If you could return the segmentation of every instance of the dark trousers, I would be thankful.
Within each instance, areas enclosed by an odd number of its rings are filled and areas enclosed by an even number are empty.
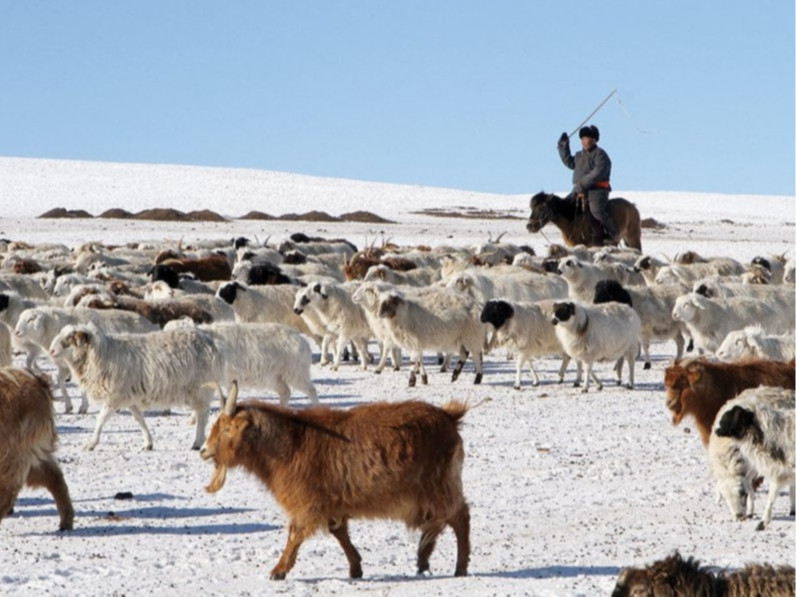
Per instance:
[[[604,230],[606,235],[612,240],[616,240],[616,228],[608,207],[608,203],[609,191],[601,189],[590,189],[587,194],[589,209],[593,217]],[[595,230],[597,236],[602,238],[602,230]]]

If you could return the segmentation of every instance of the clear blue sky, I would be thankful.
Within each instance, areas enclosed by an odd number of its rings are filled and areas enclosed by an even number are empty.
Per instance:
[[[793,195],[795,174],[794,1],[669,0],[665,2],[404,0],[393,2],[373,0],[222,0],[88,0],[58,1],[0,0],[0,156],[245,167],[365,180],[448,187],[500,193],[526,193],[569,188],[570,174],[559,161],[555,146],[561,131],[571,131],[615,87],[618,94],[594,118],[613,163],[613,188]]]

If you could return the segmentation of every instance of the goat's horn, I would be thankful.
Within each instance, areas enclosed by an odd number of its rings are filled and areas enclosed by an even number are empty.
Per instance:
[[[498,244],[504,235],[505,236],[507,233],[507,231],[503,231],[505,232],[500,233],[495,241],[494,240],[495,244]]]
[[[270,239],[271,234],[269,234],[266,238],[262,245],[263,248],[267,248],[268,247],[268,243]]]
[[[233,380],[231,384],[229,392],[229,396],[224,406],[224,412],[229,415],[234,415],[236,408],[236,404],[238,392],[238,385],[237,380]]]

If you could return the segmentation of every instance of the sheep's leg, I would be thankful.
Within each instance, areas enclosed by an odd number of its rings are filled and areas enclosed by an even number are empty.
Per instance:
[[[348,519],[343,517],[342,521],[329,520],[329,531],[339,542],[344,552],[349,563],[349,574],[351,578],[361,578],[363,574],[361,566],[361,556],[351,542],[348,530]]]
[[[469,355],[469,353],[462,345],[459,351],[459,355],[457,363],[453,371],[451,381],[455,382],[458,378]]]
[[[483,353],[479,350],[477,350],[472,353],[472,358],[475,364],[476,374],[474,380],[474,384],[477,385],[481,383],[483,375]]]
[[[402,358],[402,353],[400,347],[394,345],[391,350],[392,370],[396,371],[400,370]]]
[[[422,352],[418,358],[418,355],[413,353],[411,356],[411,366],[409,378],[409,387],[414,387],[416,384],[416,376],[419,369],[419,360],[422,359]]]
[[[622,373],[623,366],[625,357],[620,357],[616,362],[614,368],[617,378],[617,385],[621,385]],[[632,358],[627,359],[631,362],[637,357],[633,354]]]
[[[573,382],[573,387],[578,387],[581,385],[583,374],[583,361],[577,360],[576,374],[576,378],[574,384]]]
[[[104,404],[97,416],[94,432],[90,440],[84,444],[83,449],[89,451],[93,450],[99,442],[102,429],[105,424],[114,412],[115,409],[106,404]]]
[[[379,361],[373,373],[380,374],[386,366],[387,356],[389,350],[388,343],[385,341],[379,341]]]
[[[129,409],[132,415],[141,428],[144,439],[143,450],[152,450],[153,444],[152,437],[147,426],[142,412],[139,407],[135,405],[131,405]]]
[[[650,348],[650,339],[645,337],[642,341],[642,348],[644,355],[644,364],[643,369],[647,370],[651,369]]]
[[[516,373],[515,378],[514,389],[519,390],[521,389],[521,376],[522,368],[524,361],[523,356],[518,354],[516,361]],[[532,371],[533,368],[531,364]]]
[[[271,572],[271,580],[281,580],[285,579],[286,575],[294,565],[297,557],[299,548],[308,535],[305,529],[296,525],[295,522],[291,522],[289,529],[288,541],[279,561]]]
[[[205,441],[205,431],[207,426],[209,414],[209,409],[203,404],[203,406],[193,409],[196,416],[195,435],[195,439],[191,449],[194,450],[199,450]]]
[[[432,520],[434,521],[421,525],[421,537],[419,543],[417,555],[417,573],[421,574],[429,570],[429,559],[435,548],[437,539],[445,527],[445,522],[438,520]]]
[[[528,361],[529,366],[533,379],[532,384],[534,387],[539,385],[540,381],[540,378],[535,368],[534,363],[534,359],[530,358]]]
[[[319,403],[317,392],[310,378],[308,370],[306,377],[298,377],[293,380],[293,386],[299,391],[305,394],[313,405],[318,405]]]
[[[65,413],[71,413],[73,410],[72,402],[66,387],[66,381],[69,375],[69,369],[59,365],[58,368],[57,382],[65,404]]]
[[[790,508],[789,515],[792,516],[796,515],[796,485],[792,482],[789,487]]]
[[[68,489],[61,470],[57,463],[49,456],[46,460],[42,460],[30,470],[27,480],[29,486],[46,488],[54,498],[60,518],[59,530],[72,530],[75,515]]]
[[[352,344],[356,349],[360,356],[360,367],[363,371],[367,369],[368,362],[372,362],[372,356],[367,348],[367,343],[366,339],[363,343],[363,339],[358,338],[356,339],[352,339]]]
[[[767,500],[763,514],[763,518],[756,528],[758,531],[763,530],[771,524],[773,505],[778,493],[779,485],[775,478],[771,478],[769,481],[769,488]]]
[[[680,360],[683,355],[685,343],[682,333],[678,332],[674,339],[676,346],[676,360]]]
[[[463,501],[459,509],[452,519],[448,520],[448,524],[453,528],[457,541],[457,556],[455,572],[455,576],[463,576],[467,575],[470,551],[470,518],[469,507],[467,503]]]
[[[277,392],[282,406],[287,406],[291,395],[290,389],[286,382],[280,377],[277,377],[273,385],[273,389]]]
[[[334,357],[334,361],[331,368],[333,371],[337,371],[341,363],[343,352],[346,347],[347,341],[342,335],[338,337],[336,344],[336,349]]]
[[[627,389],[634,389],[634,380],[635,362],[635,358],[630,358],[629,353],[626,356],[628,367],[628,378]]]
[[[452,356],[451,353],[445,353],[444,355],[441,353],[437,353],[438,363],[441,367],[440,368],[440,373],[444,373],[448,371],[450,367],[450,364]]]
[[[41,351],[38,346],[34,345],[30,345],[28,348],[28,353],[26,359],[25,367],[30,370],[35,371],[40,371],[39,367],[36,364],[36,359],[39,355]]]
[[[428,384],[428,378],[427,373],[425,369],[422,356],[422,351],[418,356],[418,361],[419,369],[421,377],[421,382],[424,386]]]
[[[331,338],[330,334],[325,334],[322,339],[321,344],[321,354],[319,364],[323,366],[329,363],[328,355],[329,345]]]
[[[563,383],[564,377],[569,363],[571,359],[568,355],[564,354],[562,357],[562,362],[561,366],[559,370],[559,383]]]

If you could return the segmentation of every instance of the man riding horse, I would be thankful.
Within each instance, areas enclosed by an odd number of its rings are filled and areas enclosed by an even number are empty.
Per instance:
[[[606,152],[597,145],[600,133],[594,125],[581,127],[579,134],[583,149],[572,156],[569,143],[569,135],[564,131],[558,142],[558,149],[562,162],[573,171],[573,188],[568,198],[574,197],[582,210],[590,212],[592,223],[592,244],[601,245],[605,242],[614,244],[618,241],[615,224],[608,208],[608,197],[611,189],[610,184],[611,162]]]

